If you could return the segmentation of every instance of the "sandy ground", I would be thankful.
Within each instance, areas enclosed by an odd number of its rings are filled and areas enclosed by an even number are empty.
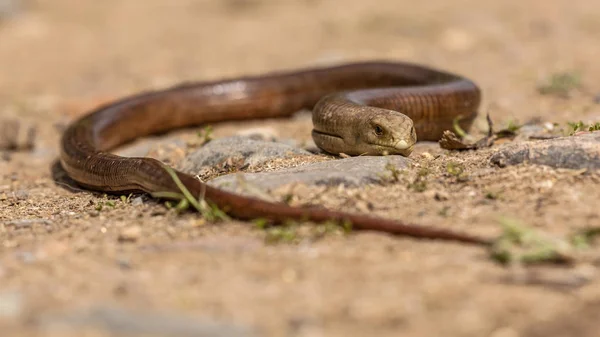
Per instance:
[[[48,313],[100,306],[167,312],[250,327],[265,336],[533,336],[596,335],[596,314],[600,296],[594,257],[567,268],[557,266],[510,268],[494,263],[483,249],[459,244],[415,240],[374,233],[328,234],[319,239],[300,233],[293,243],[267,244],[265,231],[243,222],[204,224],[195,213],[176,214],[146,197],[141,204],[67,188],[55,182],[52,169],[58,157],[58,139],[66,124],[100,102],[148,88],[160,88],[183,81],[210,79],[355,60],[386,59],[414,61],[463,74],[479,84],[485,96],[481,111],[490,113],[497,127],[536,119],[561,125],[578,121],[595,122],[600,120],[600,105],[593,102],[600,75],[600,3],[584,0],[521,1],[463,0],[458,1],[342,0],[103,0],[30,0],[22,14],[0,21],[0,117],[16,116],[40,127],[34,151],[6,155],[0,162],[0,321],[16,335],[52,335],[34,322]],[[599,225],[597,174],[528,165],[509,168],[492,167],[487,159],[497,148],[451,155],[431,146],[420,148],[413,158],[428,170],[423,191],[416,191],[410,174],[388,184],[357,191],[342,189],[317,192],[321,204],[360,213],[368,201],[374,214],[496,237],[501,232],[499,219],[508,217],[552,235],[566,235],[576,229]],[[216,137],[251,126],[266,125],[308,140],[308,121],[268,121],[217,126]],[[581,87],[567,98],[541,94],[536,89],[554,75],[565,72],[579,76]],[[297,190],[295,203],[314,202],[315,190]],[[467,179],[459,179],[446,171],[449,163],[463,165]],[[418,152],[441,153],[441,159],[428,163]],[[483,118],[476,123],[475,132],[486,127]]]

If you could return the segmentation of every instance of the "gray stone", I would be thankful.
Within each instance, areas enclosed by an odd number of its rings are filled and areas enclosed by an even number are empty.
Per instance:
[[[550,125],[546,125],[539,123],[531,123],[521,126],[516,133],[514,140],[517,141],[525,141],[535,139],[548,139],[559,138],[563,135],[557,134],[554,126]]]
[[[302,148],[306,149],[306,145],[301,146],[301,142],[295,139],[289,138],[284,138],[280,137],[279,132],[275,128],[269,127],[258,127],[254,128],[244,129],[235,133],[234,137],[236,136],[249,138],[257,141],[276,142],[288,145],[293,147]]]
[[[250,167],[264,163],[277,158],[283,158],[300,155],[310,155],[310,152],[294,147],[290,145],[277,142],[254,139],[252,137],[234,136],[235,137],[222,138],[213,140],[187,156],[183,161],[180,166],[183,171],[195,174],[202,171],[207,167],[213,167],[224,164],[222,163],[233,158],[240,161],[237,165],[244,167]]]
[[[600,133],[595,132],[593,133],[587,133],[576,136],[566,137],[528,142],[509,144],[500,148],[498,152],[491,156],[490,161],[494,164],[502,167],[516,164],[526,163],[549,166],[555,168],[580,169],[586,169],[595,170],[600,168]]]
[[[0,0],[0,20],[7,18],[11,18],[19,13],[22,7],[22,1],[20,0]]]
[[[141,196],[137,196],[139,197],[136,197],[131,200],[131,204],[134,206],[139,206],[143,205],[144,201],[142,197]]]
[[[133,311],[120,308],[108,307],[97,307],[86,310],[81,310],[60,314],[46,314],[37,318],[36,323],[43,331],[56,333],[77,331],[81,329],[94,329],[112,336],[145,336],[212,337],[248,337],[256,335],[249,329],[233,324],[214,322],[199,318],[152,312]]]
[[[210,185],[239,193],[245,187],[241,185],[246,183],[263,191],[268,191],[293,183],[302,183],[308,185],[326,185],[331,186],[344,185],[348,187],[362,186],[368,184],[379,183],[389,175],[388,165],[392,165],[398,169],[406,168],[410,163],[410,159],[400,156],[361,156],[309,164],[298,167],[273,172],[255,173],[239,173],[218,177],[208,182]]]
[[[256,140],[270,141],[274,142],[279,138],[277,130],[271,127],[256,127],[254,128],[243,129],[235,133],[237,136],[249,138]]]

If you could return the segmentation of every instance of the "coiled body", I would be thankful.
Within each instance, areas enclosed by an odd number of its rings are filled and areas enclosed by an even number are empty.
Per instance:
[[[139,137],[181,127],[225,121],[288,116],[301,108],[313,108],[313,136],[317,144],[327,152],[354,154],[411,153],[414,133],[422,140],[438,140],[444,130],[451,129],[452,121],[461,116],[462,127],[468,128],[476,115],[480,99],[479,88],[469,80],[447,73],[407,63],[369,62],[219,81],[188,84],[161,91],[143,93],[100,107],[69,126],[62,137],[61,164],[70,177],[83,186],[100,191],[179,192],[178,188],[159,161],[149,158],[126,158],[107,153],[110,149]],[[369,229],[420,237],[457,240],[478,243],[488,243],[482,239],[441,229],[406,224],[402,222],[317,208],[298,208],[241,196],[210,187],[184,173],[177,172],[178,176],[195,197],[202,196],[231,215],[243,219],[262,218],[277,222],[293,219],[319,221],[350,221],[355,229]],[[387,114],[404,113],[395,117],[395,122],[388,123]]]

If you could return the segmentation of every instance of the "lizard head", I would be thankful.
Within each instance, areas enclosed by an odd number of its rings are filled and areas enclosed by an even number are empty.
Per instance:
[[[396,111],[380,109],[376,108],[371,114],[372,114],[368,121],[358,126],[357,139],[363,154],[374,155],[392,155],[397,154],[405,156],[410,155],[417,140],[417,138],[413,122],[409,117]]]

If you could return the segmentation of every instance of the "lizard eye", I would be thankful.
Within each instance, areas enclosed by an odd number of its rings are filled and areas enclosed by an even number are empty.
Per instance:
[[[384,131],[382,127],[378,125],[375,125],[374,128],[375,134],[379,136],[383,135]]]

